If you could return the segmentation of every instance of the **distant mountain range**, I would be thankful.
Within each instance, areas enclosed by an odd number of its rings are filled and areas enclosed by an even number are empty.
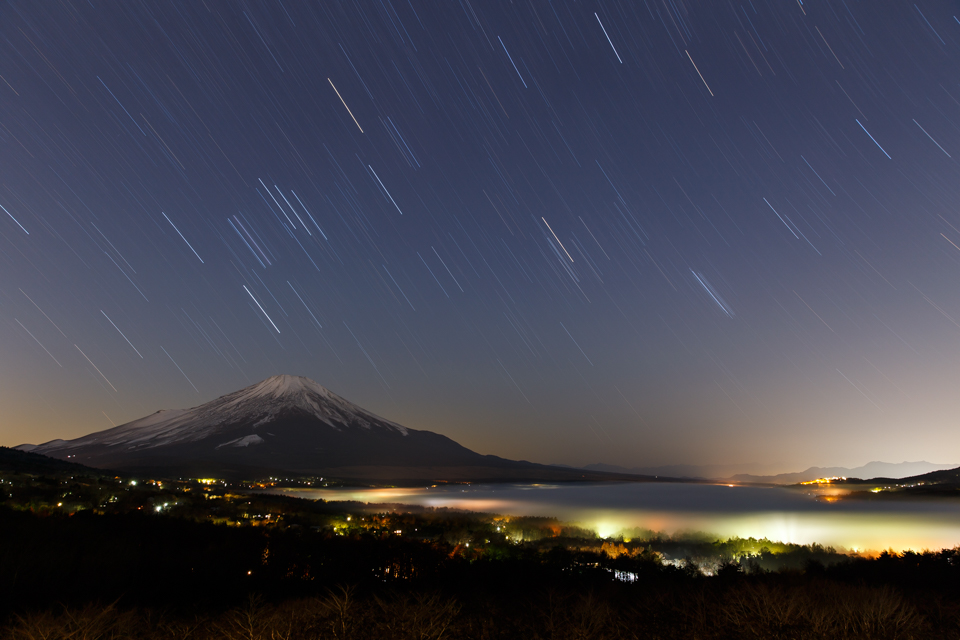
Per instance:
[[[727,480],[743,483],[759,483],[792,484],[820,478],[833,477],[862,478],[860,479],[879,478],[901,479],[926,474],[931,472],[955,469],[960,465],[956,464],[937,464],[924,461],[893,463],[874,461],[856,468],[834,467],[812,467],[802,472],[777,474],[764,476],[760,475],[742,474],[733,475]]]
[[[769,465],[755,464],[741,464],[733,465],[725,464],[703,465],[685,465],[681,464],[639,467],[629,467],[600,463],[580,467],[587,470],[621,473],[636,473],[661,477],[667,477],[693,479],[711,479],[724,478],[734,474],[746,472],[760,474],[777,469]]]
[[[407,428],[377,416],[335,394],[308,378],[285,375],[274,377],[190,409],[160,411],[130,423],[70,440],[55,440],[39,445],[22,445],[16,448],[97,468],[174,477],[225,477],[239,479],[272,476],[320,476],[381,482],[496,481],[573,481],[646,480],[637,476],[555,467],[479,454],[438,433]]]
[[[960,464],[939,464],[922,461],[894,463],[874,461],[862,466],[853,468],[839,467],[810,467],[804,471],[771,475],[740,473],[728,475],[731,467],[718,465],[677,465],[654,467],[637,467],[629,468],[620,466],[603,464],[593,464],[582,467],[587,470],[641,475],[666,476],[677,478],[702,479],[739,483],[792,484],[826,477],[871,478],[882,478],[899,479],[916,476],[936,471],[950,470],[960,467]]]

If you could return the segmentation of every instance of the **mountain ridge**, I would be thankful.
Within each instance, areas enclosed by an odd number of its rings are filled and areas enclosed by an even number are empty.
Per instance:
[[[345,419],[353,418],[362,428],[370,428],[373,424],[407,434],[405,427],[384,419],[353,404],[311,380],[300,376],[278,375],[189,409],[164,409],[122,425],[70,440],[57,439],[38,445],[20,445],[21,450],[30,450],[39,453],[52,453],[70,450],[97,443],[109,446],[125,445],[133,449],[146,449],[202,440],[221,431],[224,426],[234,422],[249,422],[252,430],[275,421],[281,414],[301,412],[312,416],[334,429],[340,429]],[[217,446],[248,446],[257,442],[250,440],[241,443],[223,442]]]
[[[454,481],[494,481],[653,480],[626,474],[615,474],[567,469],[479,454],[440,434],[404,427],[361,408],[306,377],[284,375],[275,376],[189,409],[162,410],[128,423],[70,440],[57,439],[38,445],[21,445],[16,448],[94,467],[134,472],[201,477],[251,478],[277,474],[411,482]]]

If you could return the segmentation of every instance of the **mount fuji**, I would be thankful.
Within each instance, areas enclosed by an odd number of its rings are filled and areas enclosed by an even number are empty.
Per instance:
[[[39,445],[20,445],[20,449],[99,468],[171,476],[248,478],[270,475],[324,476],[381,481],[482,481],[641,480],[636,476],[568,469],[477,454],[441,434],[408,428],[376,416],[305,377],[278,375],[188,410],[163,410],[126,424],[71,440],[55,440]]]

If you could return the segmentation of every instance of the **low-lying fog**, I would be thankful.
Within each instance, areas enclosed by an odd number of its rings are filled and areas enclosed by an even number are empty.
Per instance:
[[[761,538],[801,544],[817,543],[852,550],[913,550],[950,548],[960,545],[960,504],[950,501],[841,501],[829,503],[818,501],[809,493],[794,489],[698,484],[649,483],[601,484],[482,485],[376,489],[352,488],[330,489],[285,489],[281,492],[307,498],[444,507],[519,516],[551,516],[595,530],[603,538],[639,527],[668,534],[687,531],[707,532],[724,539],[736,536]]]

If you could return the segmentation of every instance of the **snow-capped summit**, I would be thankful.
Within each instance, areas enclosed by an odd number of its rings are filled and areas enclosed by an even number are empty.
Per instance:
[[[248,412],[255,407],[264,413],[263,421],[269,422],[272,416],[282,411],[300,410],[311,414],[334,428],[348,416],[352,416],[361,428],[370,428],[375,425],[393,428],[406,436],[407,428],[379,417],[340,397],[314,381],[303,376],[280,375],[267,378],[259,383],[220,398],[205,406],[217,404],[212,408],[219,414],[240,410]]]
[[[237,427],[246,426],[251,433],[235,438],[226,437],[214,447],[247,446],[263,442],[263,436],[256,434],[280,419],[313,417],[322,426],[339,431],[345,429],[384,429],[407,435],[408,429],[379,417],[338,396],[309,378],[289,375],[278,375],[191,409],[163,410],[120,426],[72,440],[56,440],[36,446],[33,451],[46,455],[75,455],[74,451],[97,445],[130,452],[206,440],[220,434],[233,436]]]
[[[278,375],[190,409],[163,410],[122,425],[71,440],[54,440],[37,446],[25,445],[20,448],[92,466],[122,470],[155,469],[166,472],[247,475],[259,471],[322,475],[339,468],[341,475],[358,475],[349,470],[385,466],[431,468],[462,466],[517,464],[491,456],[481,456],[436,433],[410,429],[380,417],[348,401],[305,376]]]
[[[544,481],[621,479],[608,474],[560,468],[478,454],[435,432],[407,428],[382,418],[354,404],[306,377],[278,375],[190,409],[162,410],[126,424],[71,440],[55,440],[39,445],[22,445],[17,448],[89,466],[161,476],[251,478],[269,476],[324,476],[372,481],[431,483],[439,481]]]
[[[406,428],[375,415],[348,401],[308,378],[300,376],[278,375],[217,399],[189,411],[201,414],[216,424],[224,424],[237,415],[249,418],[257,417],[257,426],[268,424],[282,414],[301,412],[311,415],[332,428],[340,430],[346,424],[366,429],[377,428],[393,429],[404,435],[408,433]]]

